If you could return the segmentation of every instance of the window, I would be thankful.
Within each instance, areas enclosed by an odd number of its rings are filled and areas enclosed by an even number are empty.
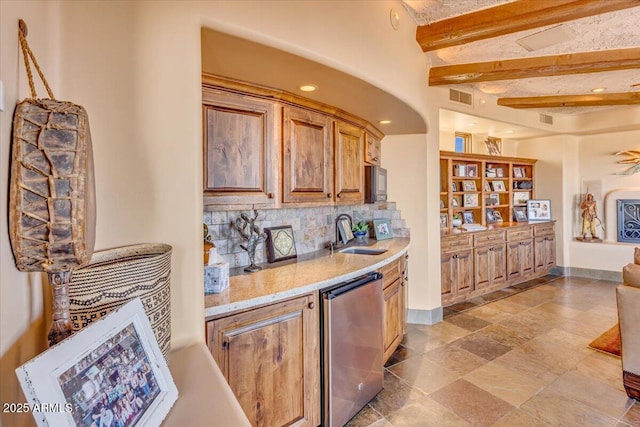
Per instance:
[[[471,152],[471,148],[472,135],[467,133],[455,132],[455,147],[454,152]]]

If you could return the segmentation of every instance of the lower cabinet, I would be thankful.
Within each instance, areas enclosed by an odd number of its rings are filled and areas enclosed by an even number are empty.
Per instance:
[[[474,249],[475,278],[474,283],[476,290],[493,287],[506,282],[506,252],[505,243],[489,246],[485,246]]]
[[[384,320],[383,329],[383,346],[384,350],[383,359],[385,363],[390,358],[401,342],[405,333],[406,323],[406,309],[405,302],[406,284],[405,277],[407,269],[407,260],[405,258],[392,262],[379,270],[383,275]]]
[[[554,222],[542,222],[544,223],[507,224],[472,233],[456,232],[441,235],[441,290],[442,306],[447,306],[547,274],[556,264],[556,258]]]
[[[441,288],[443,301],[451,302],[452,300],[462,298],[473,290],[474,276],[472,249],[463,249],[455,252],[443,252],[441,255]]]
[[[310,294],[305,296],[235,314],[207,322],[207,338],[209,348],[250,422],[255,426],[316,426],[320,424],[319,327],[317,294]]]

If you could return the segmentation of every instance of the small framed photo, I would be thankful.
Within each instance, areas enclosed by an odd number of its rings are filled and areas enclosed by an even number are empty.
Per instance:
[[[496,170],[495,168],[491,167],[487,167],[485,171],[485,176],[489,178],[493,178],[497,177]]]
[[[502,216],[499,210],[494,210],[493,214],[495,222],[496,223],[502,223],[503,221]]]
[[[467,211],[463,212],[462,213],[463,219],[463,223],[466,224],[471,224],[475,223],[475,220],[473,212]]]
[[[514,177],[518,178],[522,178],[524,176],[523,171],[523,169],[519,167],[514,167],[513,169],[513,173]]]
[[[478,165],[474,164],[470,164],[466,166],[467,177],[478,177]]]
[[[354,237],[349,220],[346,218],[342,218],[338,223],[338,230],[343,244],[346,244],[354,238]]]
[[[443,200],[441,198],[440,203],[440,209],[444,209],[445,208],[445,204]]]
[[[478,205],[478,195],[477,193],[473,193],[471,194],[464,194],[463,199],[463,206],[466,207],[477,207]]]
[[[490,181],[485,181],[484,184],[484,190],[485,192],[489,192],[492,191],[491,186],[489,182]]]
[[[268,262],[272,263],[297,257],[296,249],[293,231],[290,225],[284,226],[264,228],[267,235],[267,239],[266,243],[267,249]]]
[[[393,237],[390,222],[388,219],[375,219],[373,220],[375,236],[377,240],[389,239]]]
[[[519,207],[514,207],[513,210],[513,217],[516,222],[528,222],[526,207],[522,206]]]
[[[528,192],[513,192],[513,204],[515,205],[522,204],[522,205],[526,204],[530,197],[530,193]]]
[[[494,214],[495,210],[491,209],[487,209],[486,212],[486,216],[487,224],[492,224],[496,222]]]
[[[499,205],[500,203],[500,195],[497,193],[490,193],[489,195],[489,199],[493,202],[490,203],[493,205]]]
[[[117,425],[116,421],[124,411],[128,411],[126,426],[160,425],[177,399],[178,391],[152,331],[151,326],[140,299],[136,298],[115,311],[103,317],[16,369],[21,386],[32,408],[46,404],[48,410],[31,411],[38,426],[83,427],[93,425]]]
[[[440,214],[440,228],[448,228],[448,215],[446,214]]]
[[[458,187],[456,182],[452,182],[451,187],[451,188],[453,192],[457,192],[458,191]]]
[[[504,177],[504,172],[503,168],[496,168],[496,177],[497,177],[501,178]]]
[[[493,191],[506,191],[506,189],[503,181],[493,181],[491,182],[493,189]]]
[[[458,196],[454,196],[452,199],[451,206],[454,208],[456,208],[460,206],[460,204]]]
[[[476,186],[475,181],[470,180],[466,180],[462,182],[463,187],[463,191],[476,191]]]
[[[550,200],[527,200],[527,216],[529,221],[544,221],[551,220],[551,213]]]

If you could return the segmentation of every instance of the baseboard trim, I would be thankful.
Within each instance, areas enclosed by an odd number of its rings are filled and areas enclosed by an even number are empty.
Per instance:
[[[443,310],[442,306],[429,310],[409,309],[407,311],[407,323],[419,324],[428,325],[432,325],[437,323],[443,320]]]
[[[613,271],[590,269],[574,267],[566,267],[558,266],[551,269],[551,274],[561,275],[569,277],[578,277],[612,281],[618,282],[622,282],[622,271]]]

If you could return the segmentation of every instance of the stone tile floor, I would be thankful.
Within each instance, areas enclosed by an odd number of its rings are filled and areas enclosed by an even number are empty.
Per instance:
[[[402,344],[385,365],[384,389],[349,422],[349,427],[472,426],[566,426],[570,427],[605,426],[625,427],[640,426],[640,403],[626,397],[622,383],[620,359],[591,349],[587,344],[618,322],[614,288],[618,283],[593,279],[548,276],[446,308],[444,321],[432,326],[409,324]]]

